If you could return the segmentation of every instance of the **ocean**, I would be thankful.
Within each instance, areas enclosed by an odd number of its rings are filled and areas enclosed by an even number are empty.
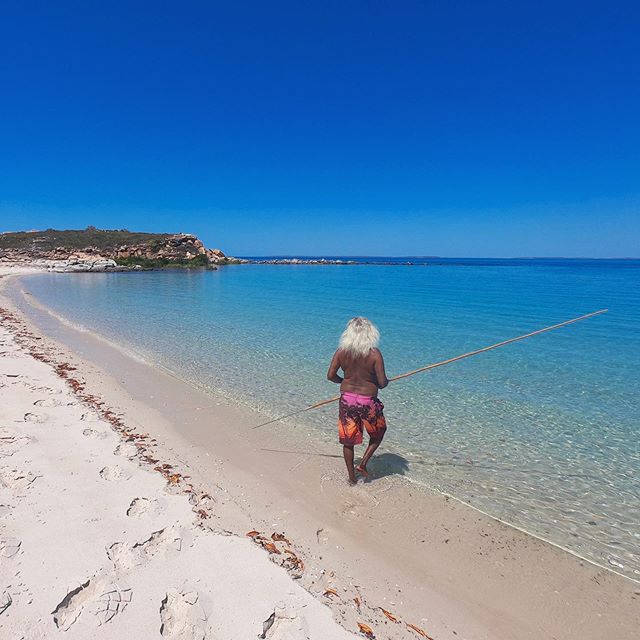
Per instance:
[[[356,315],[366,315],[379,326],[388,376],[394,375],[605,307],[606,314],[395,383],[381,392],[389,427],[384,447],[405,462],[397,469],[411,481],[450,494],[498,518],[635,579],[640,579],[640,379],[640,260],[356,258],[362,264],[334,266],[238,265],[214,271],[172,271],[102,274],[47,274],[22,279],[23,285],[39,302],[83,329],[93,331],[206,390],[219,393],[274,417],[336,394],[338,387],[325,380],[326,370],[346,320]],[[290,429],[304,427],[339,453],[333,405],[289,420]]]

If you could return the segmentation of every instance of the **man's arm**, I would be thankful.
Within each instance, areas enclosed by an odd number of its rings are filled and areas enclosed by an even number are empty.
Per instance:
[[[374,365],[375,372],[378,383],[378,388],[383,389],[388,385],[389,381],[386,375],[383,357],[380,351],[376,350]]]
[[[333,357],[327,373],[327,378],[328,380],[338,384],[342,383],[343,379],[337,372],[340,367],[340,363],[339,350],[337,350]]]

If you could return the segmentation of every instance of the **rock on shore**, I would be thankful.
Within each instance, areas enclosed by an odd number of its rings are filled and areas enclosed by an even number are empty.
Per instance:
[[[104,272],[133,270],[140,270],[143,268],[137,265],[130,267],[119,266],[113,259],[101,258],[92,258],[69,257],[68,259],[60,260],[36,260],[31,263],[33,266],[40,267],[52,272]]]

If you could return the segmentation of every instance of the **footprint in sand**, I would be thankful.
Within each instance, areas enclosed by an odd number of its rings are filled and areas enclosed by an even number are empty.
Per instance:
[[[93,437],[102,439],[106,438],[109,434],[105,431],[102,431],[89,428],[85,428],[82,432],[84,436]]]
[[[47,416],[42,414],[32,413],[26,413],[23,418],[25,422],[39,423],[43,423],[47,420]]]
[[[52,389],[52,388],[45,386],[35,386],[25,381],[24,386],[35,392],[49,394],[57,394],[62,393],[61,391]]]
[[[262,633],[257,635],[259,639],[269,638],[269,640],[289,640],[295,638],[308,638],[310,634],[310,630],[309,625],[305,617],[297,611],[303,607],[278,605],[275,609],[271,616],[264,621]]]
[[[67,594],[57,606],[53,613],[53,620],[57,628],[66,632],[78,619],[85,609],[94,614],[96,621],[99,625],[109,622],[112,618],[123,611],[132,599],[132,589],[116,584],[110,584],[105,577],[95,577],[88,580]]]
[[[161,554],[176,554],[182,549],[182,538],[178,530],[172,526],[152,533],[147,539],[132,545],[124,542],[114,542],[107,550],[107,556],[118,570],[127,570],[150,561],[155,556]]]
[[[0,487],[3,487],[18,491],[22,490],[28,487],[39,477],[30,472],[24,473],[16,469],[6,470],[0,470]]]
[[[5,590],[0,596],[0,615],[9,608],[13,601],[10,593]]]
[[[31,438],[28,436],[14,434],[4,429],[0,429],[0,457],[10,457],[22,447],[30,442]]]
[[[96,615],[98,616],[100,624],[108,622],[116,615],[122,612],[127,605],[131,602],[132,596],[132,592],[130,588],[123,588],[113,584],[112,587],[103,593],[101,595],[97,602],[97,606]]]
[[[158,500],[141,497],[137,497],[132,500],[127,510],[126,515],[130,517],[141,517],[148,514],[159,513],[159,505]]]
[[[0,557],[11,558],[18,554],[20,550],[21,546],[21,541],[15,538],[7,538],[5,539],[0,539]]]
[[[160,633],[162,637],[168,640],[205,640],[210,637],[209,628],[204,610],[199,604],[199,595],[197,591],[182,592],[175,589],[169,589],[161,603],[160,612],[161,622]]]
[[[49,398],[45,399],[34,401],[34,406],[45,407],[52,407],[69,406],[77,403],[72,402],[65,402],[57,400],[53,398]]]
[[[52,613],[54,622],[57,628],[66,631],[74,624],[80,615],[86,603],[90,601],[96,589],[95,581],[93,585],[90,579],[84,583],[67,593]]]
[[[124,481],[128,480],[131,476],[130,474],[117,465],[110,465],[112,466],[107,466],[101,469],[99,473],[102,478],[107,481]]]
[[[137,456],[138,450],[136,446],[130,443],[120,443],[114,451],[114,455],[125,456],[123,457],[131,458]]]

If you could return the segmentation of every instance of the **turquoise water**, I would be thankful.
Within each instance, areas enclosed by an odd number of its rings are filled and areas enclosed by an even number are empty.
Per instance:
[[[402,381],[381,392],[390,426],[385,447],[406,459],[406,474],[410,479],[447,492],[505,520],[632,577],[640,578],[640,436],[638,364],[640,360],[640,262],[636,261],[431,261],[430,266],[279,266],[245,265],[213,271],[100,274],[47,274],[23,280],[25,288],[50,309],[129,348],[205,388],[215,390],[275,416],[335,394],[338,388],[325,380],[326,369],[343,325],[353,315],[366,315],[379,325],[389,376],[608,306],[610,313]],[[329,442],[335,442],[335,410],[334,406],[306,414],[299,420]]]

